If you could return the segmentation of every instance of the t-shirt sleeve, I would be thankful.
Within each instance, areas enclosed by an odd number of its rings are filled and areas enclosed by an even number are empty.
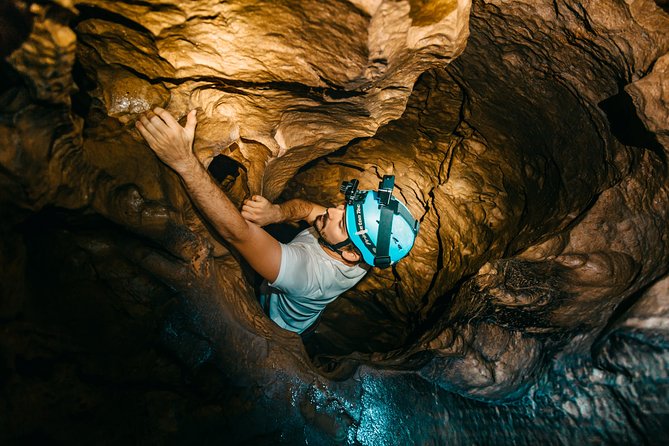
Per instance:
[[[299,244],[281,244],[281,261],[279,274],[274,282],[269,284],[272,287],[291,295],[307,297],[320,289],[320,284],[318,280],[318,274],[314,269],[316,265],[312,260],[307,249]]]

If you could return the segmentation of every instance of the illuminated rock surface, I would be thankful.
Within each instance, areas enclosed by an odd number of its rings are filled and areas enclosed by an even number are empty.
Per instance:
[[[666,2],[480,1],[430,1],[150,1],[57,0],[5,3],[0,23],[4,81],[0,93],[2,257],[0,438],[4,444],[63,443],[308,444],[661,444],[669,433],[669,281],[668,277],[669,21]],[[157,161],[132,128],[137,115],[159,104],[180,117],[198,107],[197,153],[237,203],[255,192],[277,200],[300,195],[327,204],[336,203],[339,181],[357,176],[364,187],[374,187],[383,174],[395,174],[398,193],[421,220],[421,232],[411,256],[391,270],[376,272],[328,308],[316,333],[305,342],[267,321],[254,299],[255,277],[207,226],[191,205],[177,177]]]

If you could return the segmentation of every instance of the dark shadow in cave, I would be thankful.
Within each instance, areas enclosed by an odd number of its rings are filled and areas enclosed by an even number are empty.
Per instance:
[[[207,169],[214,178],[220,183],[229,180],[228,177],[232,177],[232,182],[239,176],[242,165],[231,158],[224,155],[217,155],[212,160]]]
[[[79,59],[77,58],[72,68],[72,75],[74,83],[77,87],[77,91],[71,96],[72,102],[72,109],[75,114],[85,119],[83,124],[87,125],[90,120],[86,119],[88,117],[93,101],[89,93],[92,90],[96,87],[96,82],[87,75]]]
[[[2,95],[18,86],[24,85],[24,83],[19,74],[6,60],[0,58],[0,77],[4,80],[0,84],[0,95]],[[3,99],[2,102],[6,103],[10,102],[6,99]]]
[[[666,155],[662,146],[658,141],[655,135],[646,128],[637,113],[631,96],[622,88],[619,93],[600,102],[598,105],[605,113],[609,122],[612,134],[623,144],[630,146],[648,149],[657,155],[663,164],[667,165]]]
[[[28,37],[31,31],[33,24],[33,19],[27,8],[23,11],[18,9],[15,5],[10,2],[0,2],[0,58],[4,59],[8,55],[20,46]]]
[[[3,323],[4,337],[0,343],[0,377],[0,388],[12,403],[14,413],[30,414],[0,430],[0,444],[68,444],[58,440],[76,434],[75,444],[97,444],[107,442],[115,444],[167,442],[157,438],[152,426],[156,412],[146,410],[146,401],[158,401],[160,407],[176,407],[185,414],[173,444],[208,444],[219,430],[230,431],[238,428],[239,419],[233,424],[227,417],[227,409],[215,415],[216,421],[205,426],[197,415],[198,408],[217,404],[229,408],[240,389],[209,361],[212,345],[193,327],[192,312],[181,294],[119,254],[118,246],[134,242],[162,248],[97,215],[47,206],[16,226],[17,235],[25,244],[25,254],[16,256],[25,263],[27,290],[20,298],[18,311]],[[10,341],[19,335],[26,340],[17,345]],[[129,441],[127,431],[143,439]],[[247,432],[255,426],[244,426]]]
[[[85,20],[94,19],[120,24],[128,28],[150,36],[150,31],[139,23],[128,18],[120,14],[95,6],[80,4],[76,6],[79,14],[73,17],[69,24],[72,29],[76,29],[77,25]],[[169,7],[163,7],[160,9],[171,9]]]
[[[243,164],[242,164],[230,157],[222,154],[219,154],[213,158],[207,167],[207,169],[211,175],[219,184],[223,190],[229,190],[240,184],[240,174],[241,176],[241,180],[245,181],[245,176],[246,170]]]

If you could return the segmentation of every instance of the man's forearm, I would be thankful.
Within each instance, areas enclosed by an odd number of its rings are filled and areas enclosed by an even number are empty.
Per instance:
[[[315,218],[325,212],[326,208],[303,199],[292,199],[278,205],[280,209],[282,222],[292,222],[305,221],[310,224],[312,224]]]
[[[198,208],[203,212],[208,220],[222,237],[230,242],[242,241],[250,236],[249,224],[241,215],[239,211],[229,198],[214,181],[201,163],[195,157],[190,165],[177,171],[186,185],[186,189]]]

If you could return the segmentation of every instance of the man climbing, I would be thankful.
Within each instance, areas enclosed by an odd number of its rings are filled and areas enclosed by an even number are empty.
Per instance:
[[[341,185],[347,202],[335,208],[327,208],[304,200],[294,199],[278,205],[258,196],[246,201],[240,213],[193,153],[194,134],[197,123],[195,109],[188,114],[186,124],[183,128],[169,112],[160,107],[140,117],[135,125],[156,155],[182,178],[190,196],[217,232],[241,254],[253,269],[265,279],[261,292],[261,303],[267,315],[282,328],[301,334],[314,325],[324,308],[360,280],[371,266],[386,268],[407,255],[412,248],[419,226],[406,207],[393,196],[394,176],[385,176],[378,191],[369,190],[359,191],[357,179]],[[311,227],[301,232],[288,244],[280,243],[260,227],[271,223],[290,222],[305,220]]]

